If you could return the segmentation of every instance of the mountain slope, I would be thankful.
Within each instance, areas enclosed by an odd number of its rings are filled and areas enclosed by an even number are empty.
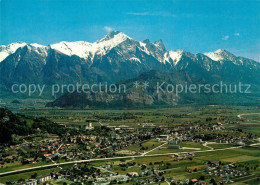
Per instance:
[[[166,105],[170,106],[172,105],[176,105],[179,98],[176,94],[166,94],[162,92],[158,92],[156,87],[157,83],[163,83],[165,80],[172,83],[184,83],[189,80],[186,73],[184,72],[163,73],[156,71],[150,71],[141,74],[137,77],[132,79],[124,80],[117,83],[117,87],[119,90],[119,85],[124,84],[126,88],[125,91],[122,88],[120,92],[113,93],[107,92],[103,89],[104,92],[99,93],[92,92],[86,93],[82,92],[66,93],[54,101],[47,104],[47,106],[68,107],[79,107],[83,108],[88,107],[92,108],[93,107],[136,107],[160,105]],[[143,83],[149,83],[149,87],[143,89]],[[136,81],[140,84],[137,86],[134,85]]]
[[[207,92],[202,87],[200,92],[194,93],[195,91],[185,90],[185,86],[188,90],[191,84],[197,87],[202,84],[214,85],[209,78],[202,82],[195,79],[186,72],[185,71],[165,72],[156,71],[152,70],[152,71],[142,73],[138,77],[131,79],[121,81],[117,83],[117,89],[119,89],[119,85],[124,84],[126,88],[125,91],[115,92],[105,91],[105,86],[100,92],[97,87],[96,92],[92,91],[83,91],[64,94],[55,100],[45,105],[48,107],[77,108],[129,108],[140,107],[163,106],[171,106],[187,104],[200,104],[198,105],[213,104],[238,105],[260,105],[255,100],[256,97],[260,98],[260,86],[254,86],[250,89],[259,93],[245,94],[239,93],[235,94],[231,93],[221,93]],[[183,90],[176,88],[181,86],[182,84]],[[149,85],[145,89],[144,85],[145,83]]]

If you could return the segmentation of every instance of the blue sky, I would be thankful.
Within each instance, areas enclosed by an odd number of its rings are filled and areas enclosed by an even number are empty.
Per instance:
[[[66,40],[71,41],[84,40],[92,42],[102,37],[110,30],[117,30],[122,32],[137,40],[144,40],[148,38],[152,41],[162,39],[167,49],[183,49],[195,53],[213,51],[222,48],[227,50],[237,55],[248,57],[260,61],[260,0],[238,0],[234,1],[230,0],[148,0],[86,0],[1,0],[1,12],[1,37],[0,44],[5,45],[18,41],[23,41],[29,43],[37,43],[46,45]]]

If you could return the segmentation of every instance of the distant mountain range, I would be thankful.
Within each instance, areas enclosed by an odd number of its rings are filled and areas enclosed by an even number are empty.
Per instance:
[[[114,83],[123,80],[134,79],[143,73],[155,70],[162,73],[166,72],[176,76],[178,71],[183,71],[193,81],[202,83],[207,82],[213,83],[220,80],[231,83],[238,82],[250,83],[259,85],[260,73],[260,63],[250,59],[236,56],[225,50],[221,49],[214,52],[193,54],[184,50],[168,51],[161,40],[154,42],[147,40],[141,41],[137,41],[133,39],[121,32],[113,31],[94,43],[82,41],[72,42],[61,42],[46,46],[35,44],[29,44],[22,42],[13,43],[6,46],[0,46],[0,56],[1,90],[5,92],[10,91],[11,85],[15,83],[23,83],[27,84],[34,83],[51,85],[55,83],[92,83],[103,82]]]

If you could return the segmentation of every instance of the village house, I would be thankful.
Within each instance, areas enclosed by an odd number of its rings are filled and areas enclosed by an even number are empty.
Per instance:
[[[168,145],[168,149],[180,149],[180,146],[178,145]]]
[[[35,179],[29,179],[28,183],[27,181],[26,184],[27,185],[37,185],[37,180]]]
[[[48,176],[39,177],[37,178],[37,182],[41,183],[44,182],[48,181],[52,179],[51,176],[52,175],[46,175]]]

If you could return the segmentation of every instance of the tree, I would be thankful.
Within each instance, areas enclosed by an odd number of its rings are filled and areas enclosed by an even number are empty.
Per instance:
[[[216,185],[217,185],[217,184],[214,179],[211,179],[210,182],[211,184]]]
[[[24,182],[26,180],[22,178],[21,177],[18,181],[18,183]]]
[[[205,176],[200,176],[199,180],[200,179],[201,180],[205,180]]]
[[[39,175],[37,173],[33,173],[35,174],[31,175],[31,178],[34,179]]]
[[[161,181],[165,181],[165,177],[163,176],[162,175]]]

